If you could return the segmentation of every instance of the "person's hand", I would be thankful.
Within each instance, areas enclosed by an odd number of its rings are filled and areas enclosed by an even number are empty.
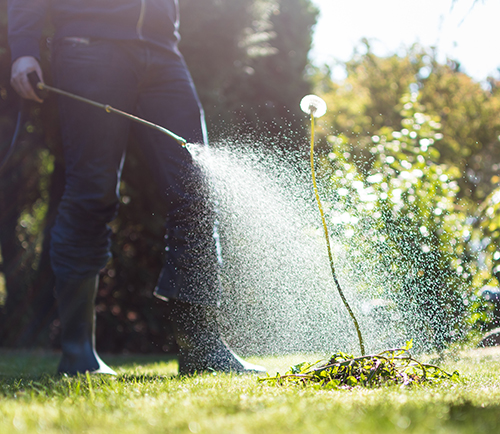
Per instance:
[[[31,72],[36,71],[41,81],[43,82],[43,76],[41,68],[36,58],[29,56],[23,56],[16,59],[12,66],[11,79],[11,85],[21,97],[39,102],[40,103],[44,101],[36,95],[35,91],[32,87],[27,76]]]

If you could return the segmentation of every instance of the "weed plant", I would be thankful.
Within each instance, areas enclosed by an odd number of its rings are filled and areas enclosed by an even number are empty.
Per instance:
[[[278,375],[261,379],[262,382],[281,386],[287,384],[292,384],[330,389],[341,388],[351,388],[356,386],[369,387],[375,387],[397,385],[408,386],[416,384],[431,383],[437,384],[447,380],[452,381],[460,381],[458,370],[450,374],[438,366],[421,362],[414,358],[409,351],[411,347],[411,341],[403,348],[387,350],[375,355],[365,355],[358,357],[340,352],[332,355],[326,363],[320,364],[320,362],[313,363],[303,362],[293,366],[285,375]]]

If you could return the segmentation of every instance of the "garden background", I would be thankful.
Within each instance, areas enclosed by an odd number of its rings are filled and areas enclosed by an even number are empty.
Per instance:
[[[300,98],[313,91],[327,100],[329,111],[319,124],[318,169],[331,200],[350,201],[366,211],[358,225],[385,235],[378,247],[382,257],[391,262],[395,274],[406,272],[400,291],[404,292],[408,303],[420,305],[434,333],[433,347],[441,348],[449,342],[470,339],[495,326],[494,306],[476,297],[484,285],[498,286],[500,267],[500,154],[500,74],[482,85],[460,71],[460,65],[451,59],[439,63],[431,47],[408,46],[405,55],[374,56],[368,40],[361,41],[346,66],[347,78],[333,81],[329,67],[311,67],[308,56],[318,12],[310,0],[181,0],[181,46],[206,111],[210,140],[256,137],[260,142],[292,151],[303,145],[308,122],[299,111]],[[27,104],[21,135],[7,167],[0,175],[0,346],[57,348],[59,328],[53,293],[53,278],[48,259],[49,234],[64,181],[63,165],[54,97],[49,97],[43,105]],[[175,352],[175,347],[166,318],[165,306],[151,295],[161,266],[163,221],[157,194],[132,140],[121,187],[122,205],[113,228],[113,259],[103,271],[97,301],[97,350],[108,352]],[[0,0],[0,153],[10,145],[20,104],[9,84],[10,56],[7,44],[7,0]],[[49,45],[51,29],[47,26],[42,43],[45,78],[50,84]],[[364,200],[368,189],[372,199]]]

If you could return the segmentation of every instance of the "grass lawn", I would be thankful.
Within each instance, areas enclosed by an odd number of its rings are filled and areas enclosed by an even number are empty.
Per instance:
[[[205,375],[189,378],[176,377],[177,362],[173,359],[157,356],[109,356],[104,358],[119,374],[117,378],[93,376],[89,377],[67,378],[48,375],[56,370],[58,355],[30,352],[0,351],[0,433],[83,433],[122,434],[191,432],[196,433],[437,433],[500,433],[500,349],[485,349],[461,353],[460,357],[443,365],[448,371],[459,370],[464,381],[436,386],[405,388],[358,389],[330,391],[289,387],[285,388],[263,385],[253,376]],[[310,356],[288,356],[284,358],[261,358],[248,360],[265,365],[272,375],[277,371],[283,373],[293,364],[314,359]]]

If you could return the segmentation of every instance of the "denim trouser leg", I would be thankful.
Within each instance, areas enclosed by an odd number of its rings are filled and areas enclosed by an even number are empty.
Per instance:
[[[115,217],[118,204],[118,189],[130,126],[130,121],[97,108],[61,96],[59,102],[66,168],[66,186],[52,234],[51,258],[55,274],[60,278],[85,278],[98,272],[110,258],[108,223]],[[88,44],[64,41],[56,45],[53,55],[53,68],[55,83],[60,88],[137,115],[166,127],[190,141],[203,142],[205,138],[201,109],[189,74],[181,57],[138,42],[92,41]],[[217,259],[213,235],[214,213],[204,190],[200,172],[194,163],[189,152],[167,136],[139,125],[141,148],[159,185],[170,210],[167,219],[167,241],[166,262],[156,291],[158,296],[199,303],[215,303],[218,292]]]
[[[220,287],[218,269],[219,265],[216,250],[216,241],[214,237],[215,211],[208,197],[206,184],[199,168],[194,162],[191,154],[172,139],[157,131],[140,125],[134,125],[139,133],[141,148],[163,193],[169,209],[166,226],[166,241],[165,262],[154,294],[161,298],[175,298],[185,301],[203,304],[214,304],[218,302]],[[152,63],[159,65],[149,76],[147,82],[141,88],[137,103],[137,112],[139,116],[165,127],[186,139],[189,143],[206,143],[206,137],[203,113],[190,76],[183,60],[175,57],[170,58],[170,63],[155,59],[161,52],[153,50],[150,54]]]

